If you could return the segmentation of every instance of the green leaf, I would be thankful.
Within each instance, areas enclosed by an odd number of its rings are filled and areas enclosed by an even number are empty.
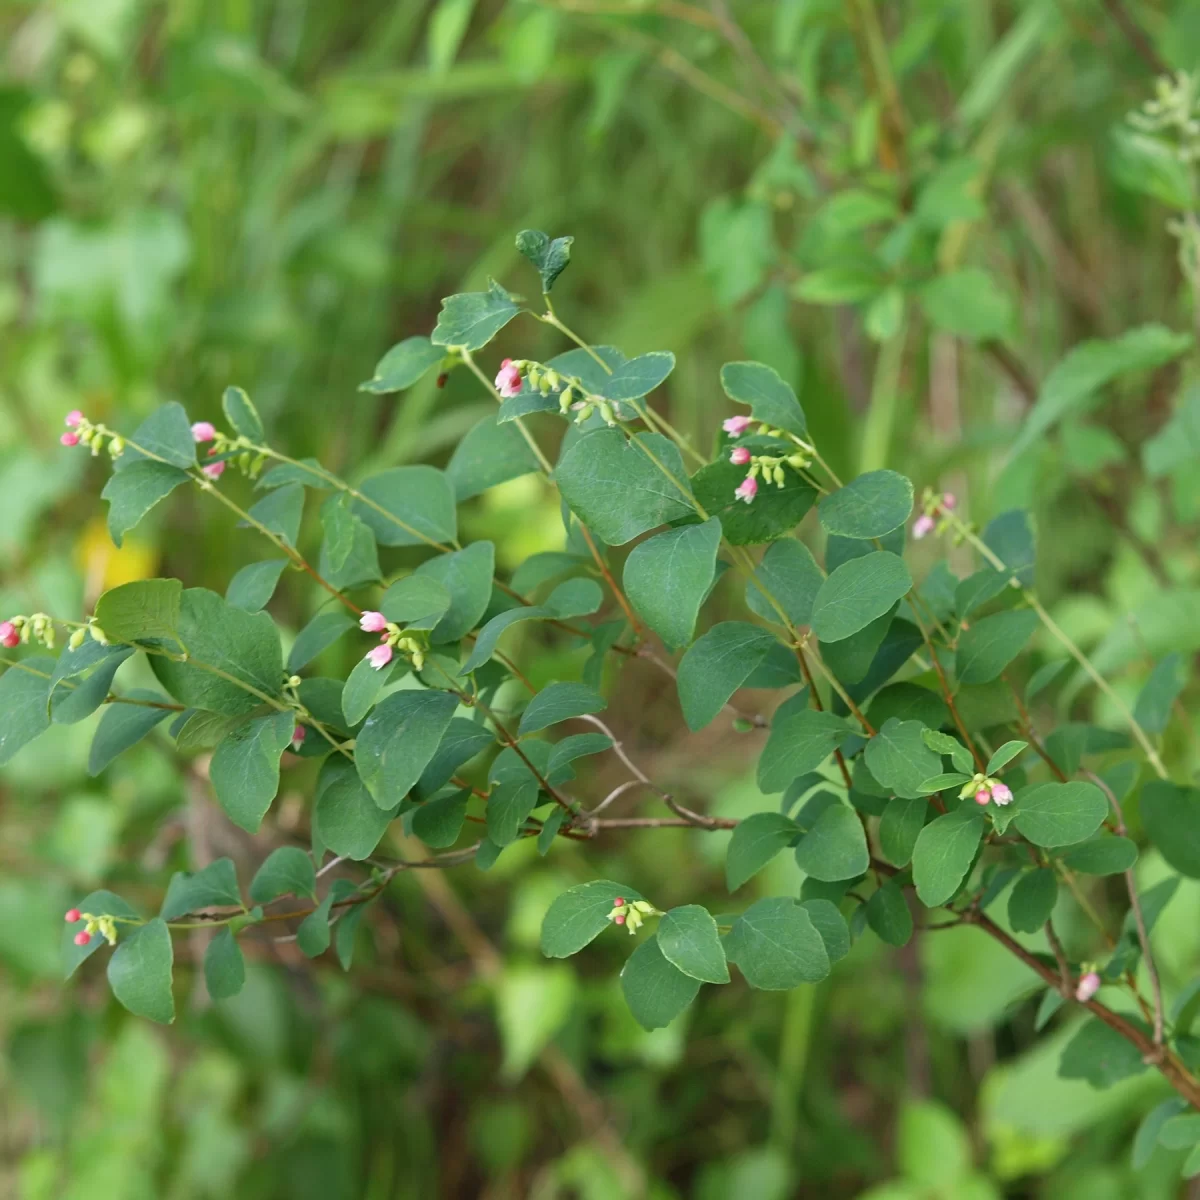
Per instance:
[[[373,706],[391,675],[394,663],[376,671],[365,656],[356,663],[346,680],[341,697],[343,716],[347,727],[352,728],[362,721]]]
[[[847,264],[824,267],[806,272],[801,280],[792,286],[792,294],[798,299],[812,304],[840,306],[868,301],[878,293],[886,282],[875,269],[857,264]]]
[[[1183,392],[1171,417],[1155,435],[1142,443],[1141,456],[1147,474],[1152,478],[1160,478],[1178,471],[1200,458],[1200,388],[1193,384]]]
[[[797,845],[795,854],[797,865],[808,875],[825,883],[856,878],[864,873],[870,865],[870,856],[861,819],[854,809],[839,803],[831,805],[822,812],[810,830]]]
[[[547,777],[557,776],[566,766],[577,758],[602,752],[612,747],[613,741],[603,733],[585,733],[566,737],[554,745],[549,756],[547,767]]]
[[[412,336],[391,347],[376,365],[373,377],[357,386],[359,392],[375,394],[389,394],[403,391],[418,381],[445,357],[444,347],[433,345],[428,337]]]
[[[170,731],[175,735],[177,749],[185,753],[191,751],[213,749],[232,728],[238,723],[237,719],[200,710],[181,713],[182,721],[177,725],[172,725]]]
[[[731,362],[721,368],[721,384],[730,399],[749,406],[754,420],[803,438],[807,438],[807,427],[804,413],[793,390],[774,368],[758,362]]]
[[[1037,670],[1030,679],[1025,689],[1025,700],[1028,704],[1057,678],[1069,664],[1070,660],[1064,659],[1046,664]]]
[[[426,464],[389,469],[369,477],[358,489],[363,499],[355,499],[353,512],[371,529],[380,545],[401,546],[453,543],[457,535],[456,503],[454,489],[445,473]]]
[[[329,947],[331,940],[331,931],[329,921],[334,895],[332,888],[320,903],[301,923],[296,932],[296,941],[299,948],[306,957],[315,958],[324,953]]]
[[[446,473],[459,503],[500,484],[538,470],[539,462],[519,428],[511,423],[497,423],[498,413],[489,413],[460,439],[446,468]]]
[[[1048,782],[1024,789],[1017,794],[1012,821],[1019,832],[1036,845],[1044,847],[1059,847],[1082,842],[1096,832],[1108,814],[1108,802],[1102,791],[1093,784],[1075,781],[1066,783]]]
[[[783,849],[789,845],[802,832],[794,820],[781,813],[767,811],[754,814],[740,821],[734,829],[726,853],[726,885],[729,892],[734,892],[761,870]]]
[[[204,973],[207,991],[212,999],[217,1001],[230,998],[241,992],[245,981],[245,965],[242,951],[230,929],[226,927],[218,930],[206,949],[204,960]]]
[[[288,564],[287,558],[252,563],[242,568],[233,576],[226,590],[225,599],[230,605],[248,612],[257,612],[264,608],[273,595],[281,575]]]
[[[486,728],[459,717],[454,717],[449,724],[436,753],[422,773],[414,794],[421,799],[429,799],[445,785],[459,768],[494,744],[493,734]]]
[[[691,642],[699,610],[713,582],[722,533],[720,522],[714,518],[698,525],[691,525],[659,533],[636,546],[625,561],[623,580],[625,592],[635,611],[670,648],[685,646]]]
[[[108,706],[97,727],[89,750],[88,773],[93,777],[99,775],[117,756],[138,742],[171,713],[168,709],[132,704],[115,703]],[[135,689],[126,694],[129,700],[152,700],[164,702],[164,698],[157,693]]]
[[[396,808],[384,810],[378,806],[359,778],[353,762],[338,754],[332,754],[323,762],[317,782],[313,816],[315,833],[322,843],[335,854],[359,861],[366,859],[374,852],[396,813]]]
[[[1145,786],[1140,793],[1140,814],[1147,836],[1172,868],[1190,878],[1200,878],[1200,790],[1176,785],[1167,781],[1155,780]]]
[[[657,934],[658,945],[664,957],[679,970],[693,979],[721,985],[730,981],[726,960],[716,922],[708,910],[699,905],[691,904],[670,909],[660,918]]]
[[[569,957],[585,947],[610,925],[608,914],[613,909],[616,898],[621,897],[627,902],[644,898],[635,889],[606,880],[597,880],[568,889],[554,900],[544,918],[541,931],[541,950],[545,956],[553,958]]]
[[[355,754],[359,775],[381,809],[390,809],[396,806],[417,782],[436,751],[457,706],[457,698],[449,693],[428,691],[403,691],[388,696],[374,709],[358,736]]]
[[[1138,1047],[1093,1016],[1083,1024],[1064,1048],[1060,1057],[1058,1073],[1064,1079],[1084,1079],[1095,1088],[1108,1088],[1124,1079],[1144,1072],[1147,1068]],[[1132,1023],[1141,1027],[1141,1022],[1131,1018]]]
[[[726,954],[737,965],[751,987],[766,990],[786,990],[804,983],[816,983],[830,974],[830,960],[823,940],[807,911],[790,897],[772,897],[758,901],[737,918],[726,940]]]
[[[441,583],[450,594],[450,608],[431,633],[431,641],[436,644],[457,641],[477,625],[485,613],[491,598],[494,569],[494,547],[491,541],[477,541],[462,550],[434,558],[418,567],[415,574]]]
[[[536,843],[539,856],[545,857],[553,845],[559,829],[569,814],[563,808],[555,808],[543,821],[542,828],[537,837]]]
[[[233,729],[217,746],[211,760],[209,774],[217,799],[226,813],[235,824],[251,833],[257,832],[264,816],[278,791],[280,758],[284,750],[290,746],[295,726],[295,715],[289,711],[276,713],[249,721]]]
[[[1134,1139],[1131,1158],[1131,1164],[1134,1170],[1140,1172],[1149,1162],[1157,1146],[1159,1133],[1165,1123],[1171,1118],[1187,1110],[1187,1101],[1180,1097],[1173,1097],[1163,1101],[1146,1114],[1138,1128]]]
[[[122,926],[118,944],[108,964],[107,977],[115,997],[130,1013],[164,1024],[173,1023],[175,1015],[172,982],[173,950],[170,932],[162,919],[156,918],[139,927]]]
[[[298,539],[303,513],[305,489],[301,483],[292,483],[277,488],[269,492],[248,511],[248,516],[275,534],[286,543],[294,547]],[[243,527],[249,526],[249,522],[242,522]]]
[[[956,673],[960,682],[966,684],[987,683],[997,678],[1024,647],[1039,623],[1038,614],[1032,610],[1023,609],[995,614],[972,623],[960,636],[956,656]]]
[[[1011,332],[1014,320],[1014,307],[1010,297],[987,271],[974,267],[966,267],[939,276],[922,287],[918,294],[925,316],[935,327],[959,337],[973,341],[1001,340]]]
[[[345,633],[355,627],[355,621],[340,609],[330,609],[316,615],[298,634],[288,655],[287,670],[289,674],[295,674],[301,670]]]
[[[460,835],[471,794],[470,789],[463,789],[426,801],[413,813],[412,824],[413,833],[430,847],[438,849],[453,846]]]
[[[1128,838],[1105,834],[1074,846],[1063,855],[1063,862],[1069,869],[1085,874],[1100,876],[1118,874],[1132,868],[1138,857],[1137,845]]]
[[[826,665],[843,684],[861,684],[877,660],[879,653],[893,626],[898,603],[880,616],[851,636],[836,642],[827,642],[822,645],[821,650]]]
[[[535,606],[518,606],[498,614],[486,623],[479,632],[473,650],[459,671],[460,677],[469,675],[487,662],[495,651],[500,637],[510,626],[530,620],[544,620],[553,619],[558,615],[548,608]]]
[[[887,551],[875,551],[844,563],[832,572],[819,589],[813,608],[811,626],[819,640],[833,642],[849,637],[888,611],[913,586],[908,570],[901,558]]]
[[[230,386],[225,389],[222,399],[222,405],[227,421],[237,434],[247,438],[253,443],[260,444],[265,441],[265,431],[260,415],[246,392],[240,387]]]
[[[256,904],[266,904],[286,894],[315,899],[316,889],[315,871],[310,856],[298,847],[283,846],[274,850],[262,864],[251,881],[249,892],[251,901]]]
[[[985,770],[985,774],[990,776],[999,771],[1027,748],[1028,743],[1020,740],[1010,740],[999,747],[990,757]]]
[[[180,620],[182,585],[177,579],[148,579],[121,585],[104,592],[97,601],[94,612],[96,622],[112,641],[130,642],[152,638],[176,638]]]
[[[800,907],[806,911],[822,939],[831,964],[837,962],[848,954],[851,947],[851,940],[849,928],[837,907],[831,900],[818,897],[800,900]]]
[[[747,623],[730,621],[718,624],[693,643],[678,665],[677,687],[684,717],[690,729],[696,731],[705,727],[715,718],[729,699],[763,661],[778,641],[767,631]]]
[[[324,534],[319,555],[318,571],[333,587],[343,589],[367,582],[373,582],[381,577],[376,540],[371,528],[348,507],[344,496],[330,496],[321,507],[321,521]]]
[[[880,818],[879,841],[883,856],[896,867],[906,866],[911,859],[917,839],[923,827],[929,804],[924,797],[895,797],[889,801]]]
[[[555,587],[543,606],[559,619],[568,619],[596,612],[602,605],[604,597],[603,589],[594,579],[567,579]]]
[[[85,719],[104,703],[118,668],[134,653],[130,647],[112,646],[106,648],[106,659],[81,681],[52,681],[48,694],[48,701],[52,722],[56,724],[73,724]],[[60,663],[70,653],[69,649],[60,658]],[[82,646],[76,654],[84,652]]]
[[[860,476],[825,497],[819,505],[820,522],[828,533],[856,539],[881,538],[904,524],[913,509],[913,485],[908,478],[890,470],[876,470]]]
[[[1193,343],[1188,334],[1176,333],[1160,325],[1149,324],[1132,329],[1113,339],[1086,341],[1074,347],[1046,376],[1035,404],[1028,414],[1019,434],[1010,451],[1010,458],[1015,458],[1033,445],[1065,416],[1089,406],[1095,392],[1116,377],[1127,372],[1153,369],[1182,355]]]
[[[983,816],[966,805],[939,817],[923,827],[917,838],[912,857],[913,879],[919,899],[929,908],[941,906],[952,898],[964,881],[972,865],[985,825]]]
[[[1178,652],[1172,652],[1162,659],[1155,667],[1138,696],[1134,711],[1134,718],[1148,734],[1162,734],[1169,723],[1173,706],[1187,681],[1186,669],[1183,658]]]
[[[922,739],[929,748],[939,755],[949,755],[956,769],[967,774],[973,774],[976,768],[973,757],[957,738],[933,729],[926,728],[922,732]]]
[[[1023,873],[1010,892],[1007,909],[1010,926],[1017,933],[1034,933],[1042,929],[1049,919],[1057,900],[1058,892],[1057,876],[1052,868],[1040,868]]]
[[[489,796],[486,811],[488,837],[498,846],[507,846],[518,839],[524,823],[539,803],[537,782],[532,777],[495,784]]]
[[[773,715],[768,739],[759,759],[757,771],[758,788],[765,794],[781,792],[798,777],[819,767],[853,732],[845,720],[830,712],[810,708],[808,689],[802,689],[782,704]]]
[[[700,981],[683,973],[664,956],[657,940],[652,938],[639,945],[628,959],[620,975],[623,994],[633,1016],[644,1029],[653,1030],[670,1024],[695,998],[701,986]]]
[[[380,604],[380,610],[388,620],[405,626],[410,629],[433,630],[451,607],[451,595],[446,586],[431,576],[414,574],[399,579],[388,588]]]
[[[230,716],[245,715],[259,706],[265,697],[279,698],[284,675],[279,632],[266,612],[251,614],[230,606],[222,597],[203,588],[186,589],[178,599],[177,641],[188,650],[188,661],[180,662],[151,654],[150,663],[160,682],[173,697],[188,707],[208,709]],[[108,633],[102,611],[104,596],[97,608],[97,619]]]
[[[1188,1149],[1200,1142],[1200,1113],[1187,1113],[1173,1116],[1166,1120],[1160,1131],[1158,1139],[1159,1144],[1170,1150]]]
[[[574,717],[599,711],[606,707],[606,701],[600,694],[583,684],[566,682],[550,684],[532,698],[521,718],[518,735],[522,736],[539,731],[559,722]]]
[[[696,500],[710,516],[719,518],[725,539],[732,545],[750,545],[773,541],[789,533],[806,515],[818,497],[815,488],[790,468],[785,471],[785,487],[762,485],[753,503],[747,504],[737,498],[736,490],[746,476],[746,467],[732,464],[726,455],[717,461],[699,469],[692,477],[690,485]],[[740,444],[756,452],[778,452],[781,443],[773,439],[754,438],[741,440]]]
[[[865,751],[866,765],[878,783],[896,795],[908,798],[924,795],[923,784],[941,771],[940,756],[928,748],[923,737],[924,727],[917,721],[903,722],[891,717],[869,742]]]
[[[825,577],[806,545],[792,538],[783,538],[770,545],[746,585],[745,600],[750,610],[765,620],[779,623],[780,615],[766,595],[771,595],[793,626],[809,625],[816,596]]]
[[[101,497],[109,502],[108,526],[111,538],[117,547],[122,547],[124,534],[135,527],[149,511],[179,486],[189,481],[190,475],[177,467],[144,458],[124,470],[112,474],[101,492]]]
[[[37,656],[23,660],[20,666],[10,666],[0,678],[0,765],[8,763],[23,747],[49,728],[48,695],[52,673],[55,668],[55,660],[48,656]]]
[[[194,873],[178,872],[172,875],[159,915],[165,921],[172,921],[186,914],[210,907],[241,906],[241,901],[236,872],[232,859],[223,857]]]
[[[969,781],[972,777],[962,773],[953,772],[940,774],[924,781],[919,788],[920,793],[925,796],[953,788],[957,789]]]
[[[640,433],[628,440],[619,429],[602,428],[585,433],[574,441],[561,457],[554,475],[563,499],[573,513],[607,545],[620,545],[657,526],[694,513],[683,462],[676,446],[658,433]]]
[[[572,245],[574,240],[573,236],[563,236],[552,239],[540,230],[526,229],[516,235],[516,248],[538,271],[541,278],[542,292],[548,294],[559,276],[569,263]]]
[[[621,364],[595,391],[600,395],[614,401],[632,401],[640,399],[659,386],[673,371],[675,364],[675,355],[669,352],[657,351],[638,356]]]
[[[874,892],[868,900],[865,912],[867,924],[883,942],[896,947],[901,947],[907,944],[913,933],[913,919],[902,887],[893,880],[889,880]]]
[[[488,291],[456,294],[443,299],[438,321],[430,339],[434,345],[445,347],[461,347],[469,351],[478,350],[484,346],[521,311],[512,300],[507,290],[489,278]]]
[[[184,408],[176,402],[169,402],[156,409],[133,433],[123,454],[114,461],[114,470],[121,474],[142,462],[158,459],[173,467],[184,469],[196,467],[195,440],[191,430],[191,423]]]
[[[369,905],[369,901],[346,907],[343,915],[334,928],[334,944],[339,963],[344,971],[349,971],[353,959],[355,936],[359,925]]]

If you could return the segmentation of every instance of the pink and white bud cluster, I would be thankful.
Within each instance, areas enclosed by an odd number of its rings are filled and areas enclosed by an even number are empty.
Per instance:
[[[995,778],[986,776],[982,773],[977,773],[959,792],[960,799],[973,798],[978,805],[984,806],[991,802],[1003,808],[1013,801],[1013,794],[1008,786]]]
[[[1100,975],[1094,970],[1087,970],[1078,980],[1075,992],[1075,999],[1083,1004],[1090,1001],[1098,991],[1102,983]]]
[[[117,933],[115,919],[108,915],[96,915],[82,911],[73,907],[65,912],[64,919],[67,924],[76,924],[81,921],[85,922],[85,928],[74,935],[73,940],[74,944],[81,947],[88,945],[97,933],[104,937],[111,947],[117,943]]]
[[[733,465],[750,467],[749,472],[735,490],[735,498],[749,504],[758,494],[760,477],[763,483],[773,483],[780,489],[786,485],[785,463],[798,471],[810,466],[812,448],[793,435],[760,423],[757,432],[762,435],[794,442],[800,449],[788,455],[754,455],[748,447],[735,446],[730,449],[729,460]],[[741,438],[756,423],[753,417],[738,415],[723,420],[721,429],[732,437]]]
[[[945,525],[948,514],[956,508],[957,502],[955,495],[949,492],[938,494],[927,488],[923,497],[923,511],[914,521],[911,532],[914,539],[921,540],[936,530],[939,534]]]
[[[210,444],[206,457],[217,460],[201,467],[202,476],[211,481],[219,479],[230,465],[234,465],[251,479],[257,478],[269,457],[246,436],[231,437],[206,420],[192,423],[191,430],[196,445]]]
[[[636,933],[647,917],[653,915],[660,915],[659,911],[649,902],[642,900],[628,902],[622,897],[615,897],[614,906],[606,918],[616,925],[626,927],[631,935]]]
[[[54,621],[47,613],[36,612],[30,615],[16,614],[0,623],[0,645],[6,648],[15,648],[19,643],[29,644],[34,641],[48,649],[54,649],[57,643],[57,636]]]
[[[391,662],[397,649],[408,655],[415,670],[422,671],[425,660],[425,648],[416,638],[404,634],[399,625],[388,621],[385,615],[377,611],[369,610],[361,613],[359,625],[364,632],[381,634],[380,643],[365,656],[374,670],[381,670]]]
[[[495,389],[504,398],[510,398],[520,393],[523,382],[522,368],[525,364],[506,357],[502,362],[500,370],[495,378]]]
[[[72,447],[82,444],[90,446],[94,458],[105,447],[105,439],[108,439],[108,450],[112,458],[117,458],[123,453],[126,444],[124,438],[108,430],[104,425],[91,423],[79,410],[71,410],[63,420],[68,429],[60,437],[60,442],[63,446]]]

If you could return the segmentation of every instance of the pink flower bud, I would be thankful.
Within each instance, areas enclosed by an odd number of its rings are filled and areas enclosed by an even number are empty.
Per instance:
[[[362,631],[370,633],[378,633],[386,629],[387,619],[381,612],[370,610],[361,613],[359,625]]]
[[[935,522],[931,516],[927,514],[922,514],[914,523],[912,529],[912,534],[915,539],[919,540],[923,538],[933,531],[935,526]]]
[[[1094,971],[1089,971],[1080,977],[1076,988],[1075,995],[1076,1000],[1083,1003],[1092,999],[1099,989],[1102,982],[1099,975]]]
[[[307,734],[306,728],[302,725],[297,724],[294,728],[291,743],[293,749],[298,749],[305,739]]]
[[[502,397],[508,398],[516,395],[520,392],[522,385],[522,377],[520,372],[512,363],[511,359],[505,358],[502,363],[501,368],[495,379],[495,387]]]
[[[725,419],[722,424],[722,429],[727,433],[735,437],[741,436],[753,423],[753,419],[748,416],[740,415]]]
[[[79,910],[75,908],[70,908],[64,915],[65,922],[71,924],[78,922],[81,918],[81,914]]]
[[[617,897],[614,901],[614,907],[620,908],[625,906],[625,901],[623,897]]]
[[[65,416],[64,424],[70,428],[75,428],[84,420],[83,413],[79,410],[72,410]]]
[[[957,502],[955,494],[947,492],[943,494],[941,503],[943,508],[948,511],[955,509]]]
[[[992,786],[991,793],[992,801],[999,806],[1005,806],[1012,802],[1013,796],[1011,789],[1005,784],[1001,783],[997,783]]]
[[[74,432],[63,432],[60,438],[60,442],[63,446],[72,447],[77,445],[80,441],[80,435]]]
[[[976,803],[981,806],[987,805],[991,799],[991,792],[986,788],[981,787],[975,794],[974,798]]]
[[[208,478],[212,480],[218,479],[224,472],[226,468],[226,462],[224,460],[212,463],[202,468],[202,473]]]
[[[623,914],[619,914],[613,918],[614,924],[619,925],[624,925],[626,921],[626,916]]]
[[[390,662],[393,656],[393,648],[386,643],[376,647],[365,656],[375,670],[380,670]]]
[[[749,463],[751,459],[751,453],[746,447],[735,447],[730,454],[730,462],[736,465],[745,465]]]
[[[5,621],[0,624],[0,644],[7,648],[12,648],[18,645],[20,640],[20,634],[14,625],[9,621]]]
[[[754,500],[758,490],[758,482],[753,476],[747,476],[735,491],[736,498],[744,501],[748,504]]]
[[[85,931],[81,931],[75,935],[73,940],[75,945],[82,947],[88,945],[92,939],[91,934]]]
[[[201,444],[214,440],[216,436],[216,430],[212,423],[204,421],[192,423],[191,430],[195,443]]]

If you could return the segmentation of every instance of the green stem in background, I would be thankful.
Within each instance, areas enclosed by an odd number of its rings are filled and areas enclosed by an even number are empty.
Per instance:
[[[889,459],[889,449],[893,435],[899,398],[899,387],[907,336],[907,330],[903,327],[896,335],[882,343],[878,353],[871,395],[861,439],[859,465],[859,472],[864,473],[885,467]]]
[[[788,995],[785,1004],[770,1105],[769,1140],[785,1153],[791,1152],[795,1139],[799,1102],[802,1094],[819,988],[812,986],[792,990]]]

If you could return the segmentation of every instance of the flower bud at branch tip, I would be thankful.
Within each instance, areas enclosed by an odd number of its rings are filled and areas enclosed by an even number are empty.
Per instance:
[[[212,441],[216,438],[216,430],[212,423],[205,421],[193,423],[191,429],[194,440],[198,445]]]
[[[1096,971],[1089,971],[1080,977],[1075,992],[1075,997],[1077,1001],[1084,1003],[1092,999],[1100,988],[1102,980]]]
[[[361,630],[370,633],[378,633],[384,631],[388,624],[386,617],[379,611],[369,610],[362,613],[359,624]]]

